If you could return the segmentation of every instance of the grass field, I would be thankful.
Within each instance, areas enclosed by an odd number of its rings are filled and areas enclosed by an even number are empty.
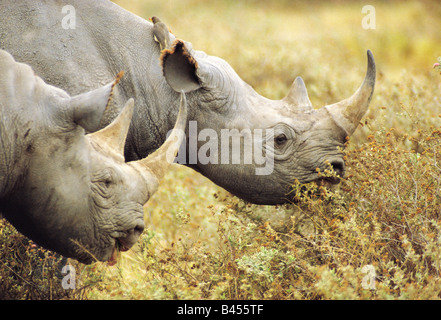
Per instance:
[[[118,0],[118,4],[144,18],[156,15],[168,24],[177,37],[192,42],[194,48],[227,60],[241,77],[265,97],[277,99],[285,96],[294,78],[300,75],[304,80],[315,108],[349,97],[361,83],[366,69],[366,49],[373,51],[377,66],[377,84],[369,112],[347,146],[347,178],[333,190],[311,185],[301,187],[293,186],[292,196],[298,203],[280,206],[260,206],[248,204],[224,191],[202,176],[185,167],[174,165],[145,209],[146,229],[135,249],[121,255],[117,266],[109,267],[103,263],[86,266],[74,264],[77,271],[76,290],[60,289],[47,255],[37,253],[22,244],[26,241],[4,222],[1,228],[0,296],[4,298],[64,299],[441,299],[441,74],[431,67],[441,55],[441,5],[436,1],[371,1],[376,17],[376,29],[363,29],[363,2],[358,1],[286,1]],[[43,276],[36,276],[36,265],[44,265]]]

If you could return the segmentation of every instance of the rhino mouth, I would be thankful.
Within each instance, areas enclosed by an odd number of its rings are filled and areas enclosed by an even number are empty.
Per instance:
[[[340,159],[336,159],[332,161],[326,161],[324,166],[320,170],[316,169],[314,175],[310,182],[316,182],[317,184],[326,186],[329,185],[335,185],[341,182],[345,175],[346,169],[344,161]]]
[[[121,239],[115,239],[115,243],[112,249],[112,251],[110,257],[107,262],[109,266],[112,266],[116,264],[118,260],[119,252],[124,252],[129,250],[131,248],[125,245],[124,246],[124,241]]]
[[[342,179],[342,177],[334,176],[336,177],[322,177],[317,180],[317,183],[320,185],[326,186],[329,185],[336,185],[340,183]]]
[[[302,184],[316,183],[319,186],[327,186],[336,185],[340,183],[343,180],[344,176],[337,174],[333,174],[328,176],[314,173],[316,174],[312,175],[314,176],[304,180],[302,181],[298,181]]]
[[[135,245],[138,240],[144,229],[144,223],[143,219],[138,219],[140,220],[135,221],[133,228],[128,230],[122,231],[116,231],[111,234],[111,236],[113,239],[113,246],[111,249],[110,257],[107,260],[108,265],[112,266],[116,264],[119,256],[119,252],[123,252],[128,251],[131,247]]]

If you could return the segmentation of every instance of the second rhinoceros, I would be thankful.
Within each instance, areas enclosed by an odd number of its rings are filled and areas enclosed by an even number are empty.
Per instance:
[[[182,110],[177,120],[176,129],[160,148],[148,157],[137,161],[125,162],[123,150],[128,129],[133,112],[134,102],[132,98],[128,100],[120,115],[107,127],[96,131],[118,79],[94,90],[71,97],[65,91],[49,85],[36,75],[28,65],[18,63],[5,51],[0,51],[0,213],[21,232],[42,246],[85,263],[89,263],[97,260],[115,263],[118,251],[125,251],[134,244],[144,228],[143,206],[157,189],[159,181],[173,160],[183,137],[186,123],[186,109],[185,100],[181,101]],[[92,133],[85,135],[85,129]]]
[[[280,100],[270,100],[260,95],[249,85],[243,81],[225,60],[193,49],[190,43],[177,39],[170,33],[171,47],[161,53],[160,45],[154,40],[153,24],[106,0],[26,1],[3,0],[0,10],[0,46],[13,52],[19,59],[33,66],[46,81],[62,88],[73,95],[106,80],[119,67],[128,72],[116,91],[114,100],[117,106],[130,97],[134,97],[137,103],[125,150],[126,157],[130,160],[140,159],[157,149],[166,138],[167,132],[172,128],[178,112],[178,95],[181,90],[188,92],[189,123],[184,152],[185,163],[230,192],[253,203],[274,204],[286,202],[289,187],[296,178],[301,183],[321,180],[316,168],[323,170],[332,166],[338,175],[344,176],[345,163],[341,152],[347,137],[353,133],[367,110],[374,90],[375,80],[375,64],[372,54],[368,50],[368,65],[365,80],[359,89],[348,99],[317,109],[313,109],[302,79],[297,77],[286,97]],[[225,139],[247,140],[246,134],[259,132],[261,155],[270,155],[271,169],[257,175],[255,170],[267,164],[244,154],[252,148],[236,148],[233,143],[223,149],[221,144],[223,131],[229,134]],[[105,114],[109,123],[119,112],[118,107]],[[207,146],[207,139],[214,136],[218,137]]]

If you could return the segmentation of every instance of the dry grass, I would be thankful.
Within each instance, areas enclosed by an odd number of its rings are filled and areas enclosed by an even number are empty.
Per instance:
[[[49,294],[36,296],[30,284],[38,280],[28,277],[36,267],[34,256],[28,252],[18,260],[18,244],[23,239],[8,226],[1,227],[0,248],[1,256],[0,277],[2,285],[15,294],[3,298],[132,299],[439,299],[441,295],[441,195],[441,171],[440,102],[441,75],[431,67],[441,55],[439,29],[441,8],[435,1],[372,2],[376,9],[377,30],[364,30],[361,26],[361,2],[302,2],[293,6],[290,1],[271,2],[265,1],[119,1],[119,5],[146,18],[155,15],[163,19],[179,37],[192,42],[195,48],[226,59],[240,75],[261,94],[274,99],[283,97],[297,74],[304,78],[314,105],[318,107],[348,97],[360,84],[366,68],[366,50],[371,49],[377,62],[378,78],[375,94],[368,114],[348,144],[347,159],[348,175],[339,186],[331,190],[313,185],[293,187],[292,197],[299,203],[280,206],[260,206],[248,204],[222,190],[205,178],[187,168],[174,166],[164,179],[159,190],[145,208],[147,229],[135,249],[121,255],[119,263],[112,268],[100,263],[89,266],[76,265],[78,289],[57,295],[53,276],[47,276],[41,284]],[[364,266],[372,266],[375,273],[375,285],[366,270]],[[28,263],[30,269],[15,269]],[[374,284],[371,290],[365,284]]]

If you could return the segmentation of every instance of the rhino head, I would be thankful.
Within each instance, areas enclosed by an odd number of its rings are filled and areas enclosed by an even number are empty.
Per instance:
[[[173,133],[156,152],[139,161],[125,162],[123,150],[134,107],[133,99],[128,100],[119,116],[108,126],[98,131],[101,119],[118,79],[95,90],[72,97],[62,90],[49,85],[36,75],[28,65],[17,63],[6,51],[0,51],[0,146],[0,212],[21,232],[42,246],[87,264],[97,260],[116,263],[116,252],[128,250],[135,242],[144,229],[143,206],[157,189],[159,181],[174,158],[182,139],[186,123],[186,100],[182,94],[180,112]],[[86,130],[93,133],[85,134]]]
[[[257,204],[277,204],[289,201],[287,194],[295,180],[304,183],[322,180],[323,176],[319,174],[331,166],[339,177],[343,177],[345,172],[345,164],[342,152],[347,138],[353,133],[367,110],[374,91],[375,79],[375,63],[371,51],[367,52],[367,72],[361,87],[349,98],[340,102],[317,109],[312,107],[304,82],[300,77],[296,78],[288,94],[281,100],[271,100],[261,96],[239,77],[226,61],[192,49],[190,43],[176,39],[171,48],[163,51],[160,58],[164,76],[171,87],[178,92],[182,90],[188,92],[189,112],[191,119],[197,120],[197,135],[205,131],[205,138],[196,140],[195,147],[191,149],[191,121],[189,127],[189,135],[185,149],[179,151],[187,155],[183,162],[192,167],[222,187],[241,198]],[[262,155],[265,154],[266,163],[258,162],[253,158],[246,155],[246,142],[254,133],[254,141],[248,144],[254,147],[256,141],[260,140]],[[220,141],[225,141],[221,134],[226,132],[230,133],[228,139],[240,141],[235,148],[233,142],[225,147]],[[191,161],[192,155],[199,152],[211,154],[205,161]],[[208,129],[217,134],[217,140],[207,146],[206,137],[215,135],[206,134]],[[235,151],[238,161],[232,161]],[[339,178],[332,178],[331,182],[339,182]]]

